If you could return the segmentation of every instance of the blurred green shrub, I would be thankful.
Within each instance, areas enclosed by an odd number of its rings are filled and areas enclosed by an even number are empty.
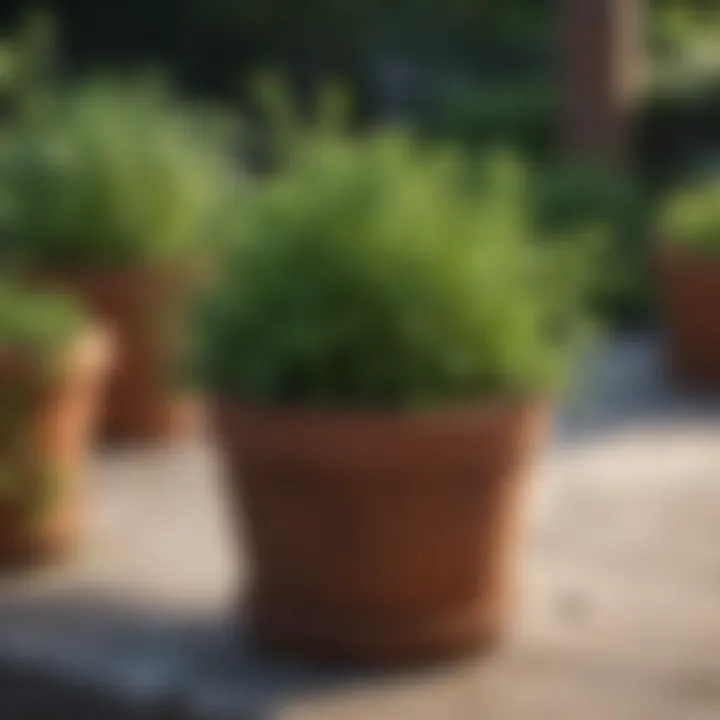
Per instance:
[[[28,290],[6,280],[0,280],[0,355],[19,352],[32,354],[34,359],[47,359],[55,353],[63,350],[83,329],[85,318],[84,314],[71,298],[61,294]]]
[[[200,341],[195,364],[197,373],[213,391],[264,402],[393,407],[443,402],[503,393],[524,394],[556,380],[582,319],[581,255],[572,239],[538,242],[532,225],[524,167],[515,157],[494,153],[478,165],[463,161],[461,152],[420,147],[401,131],[387,131],[352,140],[332,131],[303,137],[290,154],[288,166],[272,180],[257,187],[243,208],[226,219],[228,254],[218,286],[202,306],[197,326]]]
[[[559,105],[558,90],[550,80],[531,77],[511,77],[482,81],[456,80],[444,85],[431,102],[424,121],[425,130],[430,136],[461,141],[476,149],[485,146],[499,144],[513,144],[535,159],[552,157],[557,148],[557,135],[559,128]]]
[[[5,253],[13,259],[48,268],[100,268],[168,261],[200,254],[210,238],[203,235],[205,220],[227,190],[231,175],[231,156],[222,124],[188,106],[181,105],[153,83],[95,81],[58,93],[40,115],[16,124],[0,153],[0,195]]]
[[[662,241],[697,251],[715,253],[720,252],[720,178],[714,173],[672,191],[664,200],[659,214],[658,229]]]
[[[0,39],[0,122],[3,126],[42,112],[44,104],[51,89],[54,70],[55,48],[55,28],[51,18],[43,14],[30,14],[14,36]]]
[[[534,199],[539,230],[540,234],[577,231],[582,228],[594,228],[597,235],[595,262],[592,271],[590,301],[595,313],[613,325],[633,325],[645,321],[652,310],[652,284],[648,263],[649,226],[653,204],[650,197],[642,190],[641,185],[627,174],[618,170],[587,165],[541,165],[535,177]]]
[[[636,135],[638,168],[653,191],[662,192],[688,172],[693,172],[698,164],[704,164],[709,155],[720,152],[720,45],[720,7],[717,3],[685,0],[665,0],[654,4],[652,10],[651,56],[652,64],[651,82],[645,105],[639,117]]]
[[[520,149],[528,160],[534,175],[533,198],[540,233],[593,231],[596,236],[596,260],[591,297],[592,308],[610,324],[635,324],[643,321],[652,310],[652,294],[646,255],[651,196],[642,190],[642,182],[606,168],[564,164],[557,161],[560,111],[559,88],[547,79],[527,76],[487,82],[458,82],[451,84],[440,94],[424,128],[427,136],[460,139],[470,150],[506,143]]]
[[[656,51],[662,53],[673,52],[693,44],[700,38],[706,35],[708,28],[708,23],[718,19],[719,13],[717,4],[712,0],[653,0],[649,9],[649,23],[651,34],[651,40]]]

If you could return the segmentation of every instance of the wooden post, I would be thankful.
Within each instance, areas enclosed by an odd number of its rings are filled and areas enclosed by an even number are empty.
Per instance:
[[[628,159],[631,148],[633,121],[639,99],[645,59],[644,34],[645,0],[562,0],[563,43],[562,72],[564,88],[563,144],[567,153],[574,159],[592,160],[620,164]]]

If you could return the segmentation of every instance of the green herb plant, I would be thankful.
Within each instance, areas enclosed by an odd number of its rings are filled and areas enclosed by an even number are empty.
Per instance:
[[[259,403],[384,408],[401,408],[459,402],[491,396],[523,395],[543,390],[559,379],[569,348],[583,324],[578,244],[563,240],[541,243],[533,227],[525,167],[513,154],[496,150],[477,163],[468,163],[460,151],[420,146],[402,130],[386,130],[358,138],[347,136],[334,122],[292,136],[286,164],[272,179],[252,189],[239,210],[232,207],[222,220],[227,254],[219,281],[199,310],[195,372],[213,393]]]

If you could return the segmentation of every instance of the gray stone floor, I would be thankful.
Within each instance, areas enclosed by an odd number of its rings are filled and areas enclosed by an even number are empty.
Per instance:
[[[234,596],[237,564],[232,556],[211,449],[205,444],[155,452],[119,452],[96,458],[92,466],[93,525],[85,554],[66,566],[0,581],[0,720],[152,718],[200,720],[242,719],[516,720],[715,720],[720,717],[720,401],[675,394],[663,381],[656,341],[638,337],[609,343],[594,352],[560,413],[555,436],[538,469],[527,543],[525,599],[514,636],[496,656],[404,674],[362,675],[279,664],[253,655],[227,621]]]

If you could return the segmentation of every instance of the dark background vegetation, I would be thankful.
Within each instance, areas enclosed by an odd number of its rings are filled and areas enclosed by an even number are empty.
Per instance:
[[[600,301],[606,315],[621,323],[645,319],[653,307],[641,259],[651,205],[700,161],[705,162],[720,149],[720,73],[685,60],[710,33],[720,4],[713,0],[649,0],[650,54],[660,67],[670,67],[678,78],[666,79],[663,71],[637,119],[636,152],[628,177],[606,176],[578,182],[577,173],[557,170],[560,92],[557,82],[560,40],[559,4],[557,0],[159,0],[53,0],[41,6],[57,19],[66,71],[126,70],[154,65],[168,73],[188,94],[240,104],[248,97],[250,79],[261,69],[277,69],[309,98],[317,84],[332,76],[347,83],[355,96],[358,118],[363,121],[401,117],[428,137],[465,143],[471,149],[505,142],[521,149],[542,174],[554,173],[548,187],[577,186],[572,212],[609,219],[615,228],[614,268],[624,279]],[[22,0],[0,1],[0,20],[9,32],[33,7]]]
[[[63,38],[63,56],[71,68],[133,68],[156,64],[192,93],[235,100],[247,93],[248,79],[260,68],[278,68],[299,87],[308,89],[331,74],[351,84],[361,113],[368,117],[407,114],[434,135],[458,137],[474,144],[500,139],[513,141],[535,153],[551,153],[557,134],[559,94],[556,80],[559,44],[559,0],[408,0],[266,0],[49,0],[41,6],[57,18]],[[638,121],[641,160],[660,166],[683,155],[692,136],[712,136],[720,111],[720,86],[715,77],[697,77],[692,76],[680,91],[664,89],[648,99],[646,112]],[[666,54],[690,43],[707,25],[704,14],[718,9],[716,0],[649,0],[653,50]],[[7,28],[20,21],[33,5],[26,0],[0,1],[0,21]],[[663,158],[653,151],[660,145]]]

